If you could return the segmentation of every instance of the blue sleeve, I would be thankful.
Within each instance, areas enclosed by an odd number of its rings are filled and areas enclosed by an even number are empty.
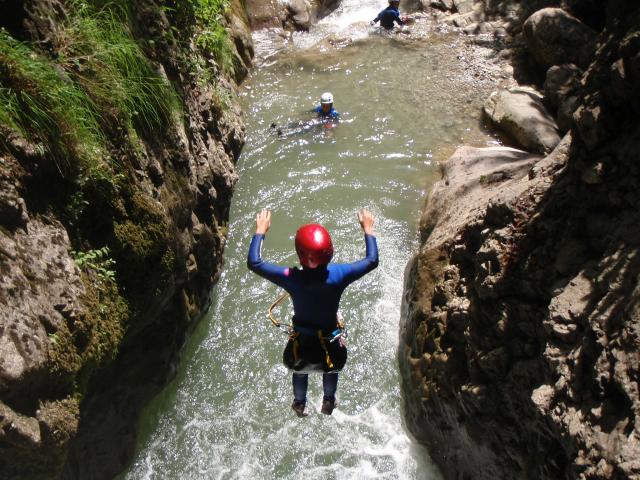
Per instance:
[[[400,25],[404,25],[404,23],[401,18],[398,10],[393,10],[393,20]]]
[[[375,23],[379,21],[383,12],[385,11],[383,10],[382,10],[373,21]]]
[[[377,267],[379,261],[376,237],[372,235],[365,234],[366,253],[365,258],[361,260],[348,265],[349,269],[345,276],[345,280],[350,283],[360,278]]]
[[[265,235],[255,234],[252,239],[249,249],[247,261],[247,265],[250,270],[262,277],[281,287],[286,289],[288,284],[289,268],[280,266],[266,262],[261,259],[261,248]]]

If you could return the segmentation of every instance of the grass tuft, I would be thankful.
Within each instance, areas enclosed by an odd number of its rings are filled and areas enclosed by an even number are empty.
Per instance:
[[[94,9],[88,2],[76,0],[73,3],[73,14],[61,37],[60,60],[61,64],[82,87],[101,111],[116,113],[124,117],[126,124],[148,134],[166,128],[178,106],[177,96],[171,85],[154,70],[133,38],[124,19],[127,14],[122,8],[111,2],[99,10]]]
[[[58,68],[47,59],[35,53],[29,46],[14,39],[5,30],[0,30],[0,122],[18,131],[25,136],[42,144],[51,155],[61,173],[65,176],[76,174],[78,165],[89,171],[102,169],[102,160],[105,155],[103,135],[99,125],[99,118],[92,102],[82,89],[78,88],[64,71]],[[79,159],[80,165],[72,160]]]

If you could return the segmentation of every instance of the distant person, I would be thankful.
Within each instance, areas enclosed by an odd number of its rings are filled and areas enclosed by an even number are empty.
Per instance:
[[[337,126],[340,114],[333,108],[333,95],[329,92],[325,92],[321,96],[319,105],[309,112],[315,113],[317,117],[309,120],[300,120],[294,121],[282,126],[272,123],[270,126],[271,131],[276,132],[278,136],[282,138],[297,134],[301,134],[312,130],[319,129],[330,130]]]
[[[320,224],[310,224],[299,227],[295,237],[295,246],[302,268],[280,266],[263,261],[261,257],[261,249],[264,238],[271,225],[271,211],[263,210],[256,215],[256,230],[249,248],[247,263],[250,270],[286,290],[292,298],[294,313],[292,321],[293,329],[283,354],[283,362],[293,373],[292,379],[294,398],[291,407],[299,418],[306,416],[308,372],[323,372],[323,400],[320,413],[331,415],[336,405],[336,394],[339,372],[347,361],[347,351],[338,317],[338,310],[341,297],[346,287],[378,266],[378,250],[373,228],[374,216],[364,208],[358,215],[358,220],[364,233],[366,251],[365,258],[349,264],[330,263],[333,255],[333,247],[330,235]]]
[[[333,107],[333,103],[334,99],[332,94],[330,92],[326,92],[321,95],[320,104],[314,110],[317,114],[319,118],[326,119],[331,119],[336,120],[339,118],[339,114]]]
[[[370,22],[371,26],[380,21],[381,26],[387,30],[393,29],[394,23],[398,23],[398,25],[404,25],[408,19],[405,17],[400,17],[399,10],[399,0],[389,0],[389,6],[381,11],[375,19]]]

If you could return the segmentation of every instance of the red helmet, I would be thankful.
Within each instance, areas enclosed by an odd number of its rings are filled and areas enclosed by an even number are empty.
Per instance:
[[[326,229],[318,224],[309,224],[301,226],[296,233],[295,240],[295,246],[301,265],[308,268],[315,268],[319,266],[328,264],[333,256],[333,247],[330,235]]]

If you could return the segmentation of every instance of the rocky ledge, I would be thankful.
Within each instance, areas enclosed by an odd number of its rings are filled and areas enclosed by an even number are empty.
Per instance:
[[[610,1],[606,4],[576,0],[563,2],[564,8],[549,8],[552,2],[535,2],[539,10],[513,20],[508,26],[512,41],[520,41],[538,71],[539,82],[511,92],[543,116],[522,116],[519,106],[509,113],[495,97],[510,96],[500,92],[487,102],[485,113],[513,144],[529,151],[504,147],[484,149],[461,147],[444,166],[443,177],[432,189],[421,222],[421,246],[407,270],[399,353],[407,427],[418,440],[426,445],[447,479],[529,478],[544,479],[640,479],[640,394],[640,122],[640,7],[634,2]],[[505,12],[521,12],[525,2],[484,2],[485,6]],[[546,139],[528,143],[523,138]],[[532,124],[542,125],[544,136]],[[500,111],[498,122],[491,114]]]

